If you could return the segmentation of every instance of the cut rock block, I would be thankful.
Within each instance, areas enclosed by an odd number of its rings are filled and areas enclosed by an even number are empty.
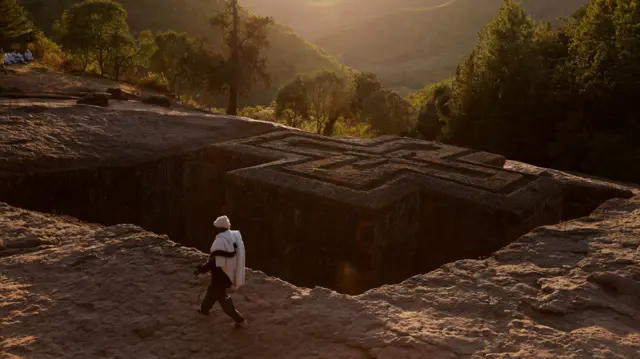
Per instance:
[[[314,135],[287,131],[268,134],[214,145],[218,157],[215,162],[231,165],[226,176],[226,213],[231,217],[234,227],[242,229],[247,245],[260,255],[250,259],[252,266],[300,285],[322,285],[345,292],[356,293],[378,285],[400,281],[414,274],[426,272],[453,260],[489,255],[535,227],[560,221],[562,214],[562,196],[560,187],[552,179],[503,169],[504,157],[484,152],[430,142],[397,137],[384,137],[357,143]]]

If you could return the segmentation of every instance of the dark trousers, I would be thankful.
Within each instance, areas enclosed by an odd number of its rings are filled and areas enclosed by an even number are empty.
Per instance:
[[[225,288],[212,282],[209,286],[206,293],[201,305],[201,312],[208,313],[216,301],[219,302],[221,307],[226,314],[239,323],[244,321],[244,317],[237,311],[233,302],[231,298],[227,293]]]

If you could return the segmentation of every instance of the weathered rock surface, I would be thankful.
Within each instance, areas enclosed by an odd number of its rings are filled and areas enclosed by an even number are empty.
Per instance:
[[[276,124],[235,117],[210,115],[182,110],[171,111],[152,106],[134,104],[130,102],[114,103],[108,108],[76,106],[69,102],[17,101],[0,104],[0,176],[31,173],[54,172],[84,168],[106,167],[115,165],[122,166],[183,153],[219,142],[250,135],[256,135],[286,128]]]
[[[125,90],[120,87],[111,87],[106,90],[106,92],[110,94],[113,99],[122,101],[126,101],[137,98],[140,96],[138,94],[131,91],[129,91]]]
[[[135,94],[146,96],[160,95],[160,93],[152,89],[139,87],[127,84],[109,80],[99,75],[93,75],[82,72],[73,73],[42,66],[36,63],[31,63],[27,65],[18,67],[8,75],[2,76],[2,87],[6,88],[15,87],[19,88],[24,95],[38,96],[55,95],[61,96],[66,95],[71,95],[79,97],[92,93],[99,92],[106,92],[111,93],[110,89],[120,89],[124,94],[129,96]],[[0,98],[6,96],[0,89]],[[117,95],[112,98],[117,100]]]
[[[8,87],[0,86],[0,95],[11,94],[21,94],[25,93],[19,88],[14,86],[11,87]]]
[[[636,194],[640,194],[640,186],[634,184],[624,183],[617,183],[610,180],[598,178],[581,174],[575,174],[547,168],[543,168],[515,161],[506,160],[503,168],[514,170],[519,172],[552,178],[562,187],[564,200],[563,207],[563,220],[571,219],[583,216],[587,216],[601,204],[605,201],[612,198],[629,198]]]
[[[107,93],[91,93],[93,94],[88,94],[76,102],[79,104],[90,105],[104,107],[108,107],[110,95]]]
[[[172,106],[171,101],[168,97],[164,96],[150,96],[142,99],[141,102],[147,104],[156,105],[169,108]]]
[[[86,224],[71,219],[31,212],[0,204],[0,282],[1,354],[11,358],[212,358],[528,358],[640,358],[640,198],[610,200],[590,217],[537,229],[487,259],[455,261],[427,274],[415,276],[397,285],[384,286],[357,296],[342,295],[323,288],[301,289],[254,271],[248,271],[248,284],[232,295],[238,307],[250,319],[250,327],[235,330],[217,305],[210,318],[201,317],[194,313],[199,292],[206,283],[205,277],[198,280],[189,273],[194,265],[204,260],[205,255],[130,225],[104,227]],[[259,255],[248,248],[248,256]]]

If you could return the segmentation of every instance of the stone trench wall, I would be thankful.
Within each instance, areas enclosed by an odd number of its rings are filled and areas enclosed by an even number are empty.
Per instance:
[[[538,202],[529,214],[519,217],[511,216],[507,213],[498,213],[480,205],[470,205],[434,193],[422,196],[424,205],[421,209],[420,218],[434,220],[422,220],[418,233],[430,234],[421,238],[421,243],[413,258],[414,265],[412,269],[413,273],[422,273],[430,271],[444,264],[464,258],[476,258],[486,256],[502,248],[517,238],[527,233],[532,229],[541,225],[559,222],[562,215],[563,203],[562,196],[549,196]]]
[[[384,283],[394,283],[406,278],[412,271],[412,262],[406,258],[418,249],[419,225],[419,195],[411,195],[381,211],[372,211],[317,197],[293,190],[283,191],[281,187],[264,185],[230,177],[227,183],[227,203],[233,203],[227,208],[234,226],[242,229],[244,241],[252,253],[248,260],[253,268],[259,268],[274,276],[285,279],[295,285],[312,287],[316,285],[331,288],[344,293],[358,293]]]
[[[416,160],[434,151],[444,151],[448,158],[457,153],[458,167],[479,166],[492,173],[505,161],[499,156],[461,149],[433,146],[427,142],[380,138],[363,147],[314,135],[287,132],[276,133],[215,145],[195,151],[124,167],[110,167],[0,178],[0,200],[22,208],[73,216],[85,221],[104,224],[133,223],[153,232],[167,235],[174,241],[207,251],[213,238],[212,220],[220,213],[229,214],[233,227],[241,230],[248,249],[247,265],[300,286],[324,286],[346,293],[358,293],[378,285],[398,282],[414,274],[426,272],[454,260],[488,255],[539,225],[555,223],[561,219],[563,205],[560,190],[551,179],[529,176],[529,182],[504,194],[490,194],[449,182],[446,176],[437,180],[414,171],[448,171],[446,161],[439,158]]]
[[[154,232],[167,235],[176,241],[189,246],[195,246],[204,250],[208,249],[213,233],[211,223],[224,204],[224,165],[214,161],[209,148],[161,159],[124,167],[113,167],[77,170],[54,173],[16,176],[0,179],[0,200],[22,208],[73,216],[85,221],[110,225],[122,223],[134,223]]]

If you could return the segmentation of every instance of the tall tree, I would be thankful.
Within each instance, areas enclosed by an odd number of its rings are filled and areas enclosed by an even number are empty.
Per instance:
[[[276,108],[275,114],[277,119],[283,119],[286,125],[298,128],[310,119],[310,106],[308,93],[304,77],[299,75],[292,81],[283,87],[278,93],[275,100]]]
[[[192,38],[188,34],[170,31],[157,34],[155,38],[155,50],[149,59],[150,70],[161,75],[170,92],[180,95],[207,90],[211,93],[215,93],[219,91],[222,85],[228,82],[229,74],[227,64],[221,55],[214,51],[202,38]],[[143,42],[141,38],[139,47],[144,50]]]
[[[306,91],[309,100],[310,110],[316,122],[316,133],[328,136],[333,134],[334,127],[339,118],[348,112],[350,103],[348,81],[345,75],[332,71],[323,70],[315,75],[307,77],[306,84]]]
[[[376,92],[381,90],[383,87],[378,77],[374,73],[368,72],[360,72],[355,74],[352,81],[353,93],[350,108],[352,115],[358,120],[359,120],[363,110],[364,101]]]
[[[350,115],[355,117],[356,121],[368,123],[372,132],[376,134],[398,134],[407,132],[414,126],[415,118],[413,109],[410,102],[400,96],[396,93],[385,88],[381,83],[375,74],[368,72],[362,72],[354,75],[351,86],[352,90],[350,109]]]
[[[4,45],[6,41],[24,36],[35,32],[35,29],[32,23],[27,19],[26,12],[22,6],[18,4],[16,0],[0,0],[0,48]]]
[[[138,79],[144,78],[148,76],[151,70],[151,58],[157,49],[153,33],[149,30],[146,30],[139,33],[136,42],[136,50],[132,58],[129,59],[129,76]]]
[[[420,110],[417,118],[416,131],[423,138],[427,140],[442,140],[445,134],[444,132],[450,115],[449,106],[449,102],[451,99],[451,89],[450,84],[446,81],[432,85],[424,89],[421,100],[417,105]]]
[[[564,21],[560,28],[555,29],[532,22],[513,0],[504,0],[499,15],[482,31],[478,43],[469,57],[458,69],[450,102],[452,131],[450,142],[503,154],[510,158],[545,166],[596,174],[617,179],[635,181],[640,180],[640,148],[637,144],[640,128],[635,101],[640,81],[640,0],[594,0]]]
[[[387,89],[382,89],[373,93],[364,99],[362,106],[362,119],[369,123],[373,132],[378,135],[389,135],[403,133],[412,129],[415,125],[415,117],[411,103],[394,92]]]
[[[156,34],[155,41],[157,49],[151,57],[150,61],[151,69],[155,72],[161,74],[171,92],[177,94],[187,85],[190,68],[193,57],[194,39],[190,38],[186,33],[178,33],[171,31]]]
[[[65,50],[79,56],[84,69],[95,60],[102,75],[107,74],[108,68],[108,58],[109,52],[118,51],[119,46],[130,47],[132,41],[127,22],[126,12],[120,4],[111,0],[88,0],[74,5],[63,13],[61,21],[56,24],[61,40],[62,45]]]
[[[505,0],[502,5],[498,14],[480,33],[479,40],[471,54],[458,69],[454,83],[451,108],[454,115],[452,139],[455,143],[470,147],[483,149],[511,156],[516,153],[529,160],[539,154],[539,146],[528,140],[533,137],[541,139],[548,130],[537,114],[542,97],[545,78],[537,41],[538,26],[514,0]]]
[[[269,26],[273,24],[273,19],[269,17],[263,17],[251,14],[243,16],[237,0],[226,0],[226,11],[217,14],[211,20],[211,24],[222,32],[228,53],[227,66],[229,74],[225,86],[229,96],[227,114],[236,116],[238,108],[238,96],[249,90],[258,79],[268,83],[269,79],[266,69],[266,60],[261,54],[263,49],[268,46],[267,31]]]
[[[133,37],[127,32],[118,32],[109,37],[109,42],[106,44],[110,50],[106,54],[103,66],[106,66],[107,70],[106,70],[115,81],[119,81],[123,74],[129,71],[132,66],[132,63],[137,51],[136,43]]]
[[[581,89],[584,96],[585,113],[588,114],[589,125],[599,130],[610,131],[608,130],[622,131],[629,126],[629,121],[638,121],[635,106],[629,106],[634,100],[640,78],[640,10],[640,3],[636,0],[594,0],[590,4],[577,25],[570,43],[571,64],[577,87]]]
[[[107,71],[111,78],[117,81],[124,78],[133,79],[137,79],[144,78],[148,73],[150,69],[150,59],[157,49],[152,32],[147,30],[142,32],[135,38],[127,32],[119,32],[110,37],[110,41],[109,46],[111,50],[107,52],[106,61]]]
[[[637,140],[640,135],[640,122],[635,104],[636,95],[640,90],[640,8],[639,0],[592,0],[570,30],[568,76],[572,96],[567,104],[571,111],[563,123],[564,132],[581,133],[583,141],[579,143],[571,136],[556,139],[556,145],[566,153],[584,153],[579,158],[572,158],[571,167],[581,171],[587,171],[610,177],[637,181],[640,177],[640,170],[636,164],[640,162],[640,148],[637,144]]]
[[[351,95],[346,74],[339,73],[332,71],[324,70],[317,73],[298,76],[279,91],[276,101],[276,116],[281,119],[285,117],[292,126],[300,125],[312,118],[315,122],[315,129],[317,133],[329,136],[333,134],[335,123],[343,116],[349,113]]]

